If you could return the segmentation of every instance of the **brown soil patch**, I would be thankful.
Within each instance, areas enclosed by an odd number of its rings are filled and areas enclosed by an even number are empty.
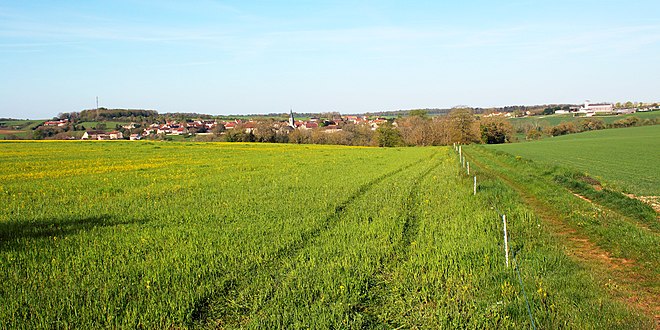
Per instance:
[[[599,181],[594,178],[587,176],[582,176],[580,179],[580,180],[593,186],[601,186],[601,184]]]
[[[583,196],[576,193],[573,193],[573,195],[583,200],[593,204],[593,202],[589,199]]]

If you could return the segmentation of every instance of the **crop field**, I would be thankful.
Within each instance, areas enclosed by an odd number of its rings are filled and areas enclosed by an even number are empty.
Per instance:
[[[494,149],[549,165],[557,165],[577,169],[597,178],[616,189],[642,196],[660,196],[660,171],[657,166],[660,162],[660,125],[594,131],[549,138],[536,142],[488,146]]]
[[[473,195],[472,180],[458,164],[457,154],[449,147],[405,148],[378,148],[269,144],[89,141],[45,141],[41,142],[0,142],[0,328],[374,328],[530,328],[533,322],[538,328],[652,328],[653,319],[611,293],[614,286],[601,283],[586,266],[565,254],[565,246],[552,234],[554,228],[537,216],[515,192],[495,177],[482,175],[477,194]],[[501,214],[507,214],[511,267],[505,265]]]

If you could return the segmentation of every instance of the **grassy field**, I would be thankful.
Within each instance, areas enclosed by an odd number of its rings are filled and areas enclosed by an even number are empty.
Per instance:
[[[534,116],[533,117],[515,118],[510,119],[510,121],[514,127],[521,126],[527,124],[535,124],[539,126],[554,126],[560,123],[569,121],[574,122],[587,118],[583,116],[576,117],[567,114],[567,115]],[[608,115],[589,117],[590,118],[595,118],[602,119],[605,123],[610,124],[615,121],[627,118],[632,116],[641,119],[651,119],[660,117],[660,111],[643,112],[638,112],[633,114],[615,115]]]
[[[43,124],[44,120],[12,120],[10,121],[0,121],[0,140],[4,139],[9,136],[14,135],[22,139],[33,139],[33,129],[42,124]],[[93,130],[99,123],[106,125],[105,131],[111,131],[115,130],[116,125],[126,125],[127,122],[106,121],[102,122],[81,122],[76,125],[85,127],[85,130]],[[84,134],[84,130],[71,132],[69,134],[79,139]]]
[[[514,189],[520,197],[551,229],[552,234],[563,243],[567,254],[590,270],[591,276],[614,295],[625,301],[642,309],[656,320],[656,327],[660,326],[660,303],[657,298],[660,294],[660,228],[657,213],[649,206],[637,200],[631,199],[619,193],[593,186],[593,181],[583,174],[514,156],[483,146],[471,146],[464,149],[476,171],[482,176],[498,178]]]
[[[99,121],[97,121],[83,121],[85,122],[80,122],[75,125],[80,126],[84,126],[86,130],[92,130],[100,124],[105,125],[105,131],[110,131],[115,130],[115,129],[117,125],[121,126],[129,124],[130,122],[105,121],[97,122]]]
[[[33,128],[43,123],[46,120],[0,120],[0,126],[11,128],[16,128],[20,129],[29,128]]]
[[[369,148],[305,145],[194,143],[48,141],[44,142],[0,142],[0,292],[0,324],[5,328],[362,328],[529,328],[531,324],[525,298],[538,328],[649,328],[653,320],[612,296],[610,288],[595,280],[590,270],[566,255],[564,245],[552,235],[552,228],[533,213],[512,190],[495,177],[481,177],[478,196],[472,196],[472,179],[464,175],[451,148]],[[504,264],[501,218],[507,213],[511,249],[520,273]]]
[[[22,138],[32,138],[33,129],[44,122],[44,120],[4,120],[0,122],[0,140],[13,135]]]
[[[600,180],[607,186],[637,195],[648,196],[660,196],[660,172],[657,167],[660,162],[660,125],[595,131],[550,138],[539,141],[524,143],[487,146],[494,149],[549,165],[557,165],[576,169],[584,172]]]

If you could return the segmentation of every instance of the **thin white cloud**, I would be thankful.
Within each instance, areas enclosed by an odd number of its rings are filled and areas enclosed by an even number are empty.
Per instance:
[[[172,63],[165,64],[159,65],[152,65],[144,66],[144,68],[167,68],[188,67],[194,67],[205,66],[214,65],[218,63],[217,61],[190,61],[192,62]]]

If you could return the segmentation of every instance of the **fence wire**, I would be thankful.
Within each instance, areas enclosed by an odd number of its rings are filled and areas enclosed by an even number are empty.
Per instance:
[[[518,251],[514,252],[513,255],[514,270],[517,275],[526,305],[526,309],[533,329],[536,330],[533,314],[532,314],[530,301],[527,295],[525,290],[524,285],[517,260],[517,255]],[[466,157],[465,153],[459,145],[454,144],[454,149],[459,156],[459,162],[462,168],[464,168],[466,161]],[[500,210],[497,205],[498,205],[497,200],[495,202],[491,202],[491,208],[495,210],[500,219],[505,213]],[[473,165],[471,173],[468,172],[468,175],[476,175],[476,170]],[[459,148],[461,149],[459,154]],[[476,187],[475,189],[475,195],[476,193]]]

